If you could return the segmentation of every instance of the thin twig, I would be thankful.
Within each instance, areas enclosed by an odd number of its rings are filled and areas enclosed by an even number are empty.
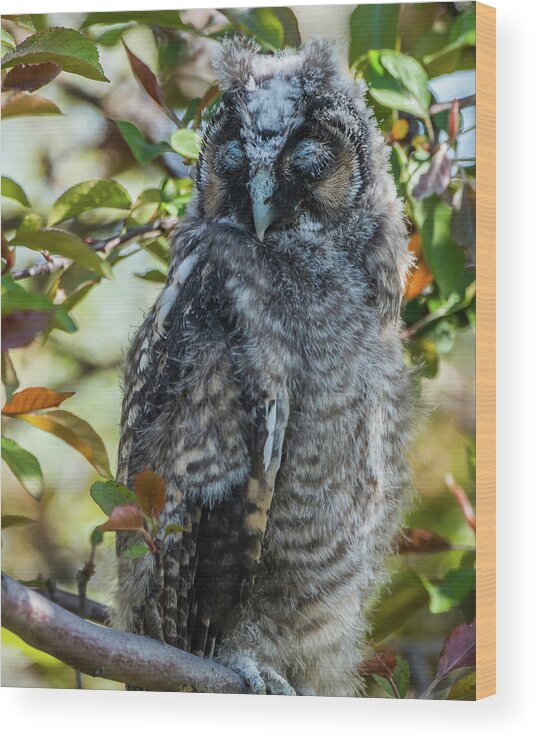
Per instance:
[[[119,246],[123,246],[141,236],[146,238],[155,237],[170,233],[176,225],[178,219],[170,218],[163,218],[150,223],[135,227],[117,235],[104,239],[86,239],[85,243],[94,251],[107,253]],[[51,257],[47,261],[17,270],[13,270],[11,274],[14,280],[19,280],[37,276],[48,275],[70,266],[73,261],[67,258]]]
[[[468,526],[476,533],[476,516],[471,504],[465,491],[459,484],[455,482],[453,477],[450,473],[445,476],[445,483],[450,491],[456,499],[461,509]]]
[[[48,580],[41,586],[35,587],[35,590],[52,601],[71,613],[81,617],[79,595],[56,588],[54,581]],[[86,598],[84,606],[84,617],[89,620],[104,625],[109,623],[110,616],[109,609],[104,605],[93,600]]]
[[[466,97],[455,100],[432,104],[429,109],[429,115],[432,116],[437,114],[451,109],[455,103],[458,103],[459,108],[469,107],[475,105],[476,101],[476,95],[471,95]]]
[[[96,544],[92,543],[91,548],[90,555],[82,568],[77,571],[76,578],[78,587],[78,591],[80,611],[80,616],[84,619],[86,615],[87,585],[94,574],[96,569],[95,563],[96,551]],[[76,684],[78,689],[83,689],[83,684],[82,673],[78,670],[76,670]]]

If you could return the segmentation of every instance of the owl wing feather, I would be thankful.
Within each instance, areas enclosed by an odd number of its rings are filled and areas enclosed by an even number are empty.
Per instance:
[[[137,606],[133,629],[200,655],[212,655],[222,638],[231,632],[247,604],[258,569],[276,476],[280,466],[289,401],[285,389],[263,388],[241,380],[233,361],[235,344],[239,339],[232,308],[225,297],[225,275],[209,261],[191,252],[170,273],[166,287],[135,338],[126,365],[119,462],[119,479],[131,487],[136,473],[146,467],[155,470],[166,482],[166,504],[163,526],[179,524],[186,530],[166,536],[152,562],[145,558],[143,567],[151,572],[144,580],[132,574],[133,563],[119,558],[119,600]],[[129,535],[117,535],[118,554],[129,542]],[[190,259],[191,270],[180,270],[185,259]]]

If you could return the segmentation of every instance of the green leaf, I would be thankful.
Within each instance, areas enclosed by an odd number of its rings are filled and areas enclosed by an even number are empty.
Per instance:
[[[146,250],[167,266],[169,262],[169,247],[166,237],[158,237],[158,238],[145,241],[141,243],[142,248]]]
[[[2,316],[7,317],[3,324],[3,332],[2,345],[3,349],[25,346],[31,342],[36,334],[47,328],[52,321],[56,321],[59,327],[66,331],[75,331],[76,327],[62,306],[55,305],[48,297],[40,294],[27,292],[22,286],[14,282],[11,276],[2,276]]]
[[[1,195],[14,200],[26,207],[30,207],[30,203],[24,191],[20,185],[10,178],[2,175],[1,180]]]
[[[450,689],[447,698],[448,700],[471,701],[476,699],[476,672],[470,672],[454,683]]]
[[[33,454],[19,446],[19,444],[13,440],[3,437],[1,438],[1,448],[2,458],[23,487],[34,499],[40,500],[44,492],[44,483],[41,468],[38,460]]]
[[[144,543],[133,543],[125,548],[121,553],[119,557],[130,559],[136,559],[143,556],[148,552],[150,552],[148,545]]]
[[[202,140],[198,133],[190,129],[178,129],[171,135],[170,142],[173,150],[185,158],[193,160],[197,160],[201,150]]]
[[[283,26],[284,34],[284,46],[295,48],[301,45],[302,41],[297,19],[295,15],[291,9],[286,7],[274,7],[270,9],[277,17]]]
[[[1,530],[14,527],[27,525],[35,522],[35,520],[25,516],[19,515],[2,515],[1,520]]]
[[[61,439],[82,454],[91,465],[103,476],[107,478],[112,478],[107,452],[101,438],[86,421],[67,411],[58,410],[45,413],[31,414],[22,414],[16,417],[42,430],[50,433]]]
[[[98,81],[109,82],[100,64],[98,51],[95,45],[86,37],[73,29],[65,28],[53,28],[40,31],[30,36],[3,57],[2,62],[5,69],[23,63],[54,62],[65,71]]]
[[[103,539],[103,533],[99,529],[95,527],[92,531],[90,537],[90,543],[92,547],[95,547],[102,543]]]
[[[374,4],[358,5],[352,14],[350,21],[350,35],[349,64],[351,65],[372,49],[378,49],[395,48],[397,36],[400,4],[388,4],[384,5]]]
[[[1,376],[4,386],[6,394],[6,401],[9,402],[20,384],[14,365],[8,351],[1,351]]]
[[[59,229],[45,229],[37,231],[28,231],[19,229],[13,240],[13,244],[26,247],[37,251],[46,250],[52,254],[58,255],[72,260],[78,264],[105,277],[112,277],[111,269],[108,263],[104,260],[83,241],[75,235]]]
[[[3,15],[2,18],[6,20],[9,20],[24,28],[33,32],[37,31],[34,24],[31,15],[19,14],[17,15]]]
[[[475,588],[475,582],[476,576],[475,571],[472,565],[463,564],[458,568],[449,570],[441,581],[437,582],[432,582],[423,575],[419,575],[423,584],[430,596],[429,609],[432,614],[438,614],[446,612],[459,605]]]
[[[370,87],[370,94],[378,103],[392,109],[407,112],[421,118],[427,117],[431,98],[431,94],[428,88],[428,78],[426,72],[417,60],[400,52],[386,49],[381,51],[372,50],[367,53],[370,65],[368,80]]]
[[[79,183],[65,191],[56,201],[52,207],[48,220],[49,227],[78,215],[97,208],[110,208],[124,210],[129,210],[131,203],[130,197],[124,187],[114,180],[102,180],[94,179]]]
[[[20,311],[28,311],[33,310],[54,311],[54,305],[47,297],[40,294],[27,292],[22,286],[14,282],[11,276],[2,276],[2,302],[1,311],[3,316]]]
[[[135,493],[123,485],[115,481],[110,480],[105,482],[97,482],[92,485],[90,490],[90,494],[93,499],[106,515],[110,516],[114,508],[135,502],[136,498]]]
[[[180,30],[190,30],[191,27],[183,23],[181,19],[178,11],[171,10],[152,11],[131,11],[99,12],[89,13],[79,28],[83,29],[93,25],[102,24],[108,25],[122,23],[136,23],[151,26],[158,26],[166,28],[172,28]]]
[[[175,533],[179,533],[187,531],[191,531],[187,529],[187,528],[180,525],[174,524],[170,524],[165,528],[164,537],[164,538],[171,534]]]
[[[222,9],[221,11],[235,27],[250,37],[253,37],[265,50],[274,51],[281,48],[284,44],[284,39],[285,33],[283,24],[281,20],[272,8],[254,8],[252,9]]]
[[[90,32],[92,40],[102,46],[109,47],[115,46],[122,38],[123,35],[126,31],[134,26],[135,24],[127,23],[108,26],[101,26],[99,25]]]
[[[444,47],[433,53],[423,57],[423,61],[426,65],[430,64],[439,58],[457,49],[468,46],[475,46],[476,42],[476,14],[474,8],[469,8],[458,15],[451,29],[448,42]]]
[[[62,311],[61,307],[56,307],[48,297],[39,294],[27,292],[22,286],[15,283],[10,275],[2,276],[2,349],[5,350],[18,347],[27,346],[39,332],[44,331]]]
[[[398,629],[410,618],[412,614],[428,602],[428,594],[419,577],[413,570],[401,570],[396,573],[387,586],[383,588],[375,605],[372,618],[373,630],[372,636],[375,643],[379,642]]]
[[[374,674],[373,677],[376,682],[387,697],[391,698],[395,698],[395,693],[390,681],[386,678],[380,675]]]
[[[414,213],[420,229],[422,240],[422,247],[425,260],[429,267],[439,288],[442,297],[446,299],[455,293],[459,298],[464,296],[465,289],[473,281],[473,274],[465,269],[465,258],[463,249],[451,240],[451,227],[452,211],[451,207],[437,196],[433,196],[420,201],[419,207],[414,207]]]
[[[29,116],[64,115],[60,109],[53,101],[41,96],[20,92],[9,98],[2,108],[2,118],[6,119],[14,117]]]
[[[2,27],[0,27],[1,41],[2,46],[10,49],[14,49],[16,44],[14,38]]]
[[[408,661],[403,657],[398,655],[396,658],[396,666],[391,674],[401,699],[405,698],[408,690],[409,685],[410,669]]]
[[[166,283],[166,277],[165,273],[157,269],[152,269],[142,273],[135,273],[135,276],[143,280],[156,283]]]
[[[123,120],[113,120],[117,126],[121,135],[136,159],[142,166],[145,166],[158,157],[167,152],[174,151],[167,142],[148,143],[142,132],[133,123]]]

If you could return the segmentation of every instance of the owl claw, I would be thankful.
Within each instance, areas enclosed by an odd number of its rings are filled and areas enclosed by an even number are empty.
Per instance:
[[[286,679],[270,667],[259,665],[249,656],[239,655],[231,658],[226,664],[242,677],[250,689],[252,694],[261,695],[269,694],[272,695],[296,695],[294,688],[288,683]]]

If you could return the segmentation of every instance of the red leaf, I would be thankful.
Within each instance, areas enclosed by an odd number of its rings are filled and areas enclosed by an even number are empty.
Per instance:
[[[19,64],[8,71],[2,83],[2,90],[11,90],[32,92],[42,87],[50,82],[61,72],[61,68],[53,62],[44,62],[36,64]]]
[[[448,635],[444,643],[439,659],[437,674],[435,682],[441,679],[449,673],[458,668],[475,666],[476,652],[476,635],[475,622],[469,624],[462,624],[453,629]]]
[[[43,387],[30,387],[14,394],[11,400],[5,404],[2,410],[2,414],[20,414],[47,408],[57,407],[65,400],[74,395],[74,392],[60,392]]]
[[[377,652],[370,658],[360,663],[359,668],[359,672],[363,675],[377,675],[389,678],[396,666],[396,660],[397,656],[395,651],[389,648],[382,651]]]
[[[151,470],[146,469],[136,475],[133,485],[137,500],[141,508],[146,515],[152,517],[158,514],[163,510],[165,503],[165,485],[164,481],[158,474]]]
[[[140,59],[127,47],[123,39],[122,42],[126,51],[130,65],[135,77],[146,92],[164,111],[179,128],[182,125],[180,121],[171,109],[166,105],[161,87],[157,78],[147,65]]]
[[[114,508],[108,520],[97,528],[103,531],[135,531],[144,529],[144,520],[143,515],[139,507],[133,504],[127,504]]]
[[[29,345],[37,334],[47,328],[51,323],[53,319],[53,313],[49,311],[30,310],[28,311],[15,311],[6,316],[2,316],[2,350],[5,350]]]
[[[412,194],[415,199],[422,199],[433,194],[440,195],[446,188],[450,181],[452,163],[448,151],[448,145],[445,141],[439,147],[432,157],[430,167],[420,178],[417,184],[413,189]]]

